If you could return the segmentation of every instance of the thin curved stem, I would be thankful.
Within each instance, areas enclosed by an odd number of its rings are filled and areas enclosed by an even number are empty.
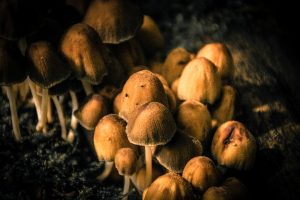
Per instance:
[[[41,115],[41,119],[38,123],[36,127],[36,130],[39,131],[43,131],[43,133],[46,133],[47,129],[46,123],[47,119],[47,114],[48,100],[49,96],[48,95],[48,89],[42,89],[42,98]]]
[[[125,175],[124,178],[123,194],[125,196],[121,199],[123,200],[127,200],[128,199],[128,195],[130,188],[131,185],[130,184],[131,180],[130,182],[130,176]]]
[[[41,118],[41,107],[40,103],[39,98],[37,95],[35,86],[33,82],[28,78],[28,80],[27,81],[31,91],[32,97],[35,105],[37,116],[39,122]]]
[[[93,93],[93,89],[90,83],[85,80],[82,80],[81,78],[82,85],[87,96]]]
[[[62,106],[61,105],[57,97],[58,96],[52,96],[52,99],[56,108],[56,109],[58,116],[61,128],[61,136],[65,141],[67,138],[67,133],[65,119]]]
[[[108,162],[106,161],[105,163],[104,170],[103,170],[101,175],[100,175],[96,178],[99,182],[103,182],[110,174],[114,165],[114,162]]]
[[[67,140],[69,143],[73,143],[74,139],[75,139],[75,130],[77,129],[78,121],[74,115],[73,114],[74,111],[78,109],[79,106],[77,98],[76,93],[72,91],[69,91],[71,99],[72,105],[72,113],[70,125],[71,129],[69,131],[67,136]]]
[[[53,119],[52,111],[52,107],[50,98],[48,98],[47,113],[47,122],[50,124],[52,124],[54,120]]]

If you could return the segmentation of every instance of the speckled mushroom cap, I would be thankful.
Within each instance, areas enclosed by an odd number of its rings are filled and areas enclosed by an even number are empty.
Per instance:
[[[93,130],[96,126],[99,120],[104,116],[109,113],[109,108],[107,99],[102,96],[98,94],[90,94],[79,107],[78,109],[74,111],[74,115],[83,127],[88,130]]]
[[[126,126],[126,122],[116,114],[111,114],[104,116],[98,123],[95,129],[94,134],[94,144],[97,155],[99,160],[112,161],[114,161],[115,157],[116,154],[119,149],[127,147],[137,150],[137,147],[129,142],[126,135],[125,130]]]
[[[152,199],[159,200],[181,200],[194,199],[193,194],[192,186],[184,179],[179,175],[175,173],[171,172],[168,173],[163,175],[159,177],[144,191],[143,196],[143,200],[154,200]]]
[[[6,40],[0,39],[0,85],[9,85],[22,82],[26,79],[27,75],[27,64],[25,59],[22,55],[17,46],[15,42],[8,41]]]
[[[178,109],[177,116],[177,122],[179,127],[184,130],[185,133],[190,135],[194,137],[199,140],[202,144],[206,144],[208,139],[209,139],[209,132],[211,128],[211,116],[206,106],[203,104],[197,101],[193,100],[187,100],[180,105]]]
[[[29,78],[39,86],[43,88],[49,88],[67,79],[71,72],[69,67],[61,58],[57,52],[54,48],[49,42],[44,41],[40,41],[31,44],[28,48],[26,54],[29,59],[30,63],[29,68]]]
[[[217,170],[215,165],[211,159],[207,157],[203,156],[198,156],[193,158],[188,162],[184,168],[182,175],[187,181],[191,183],[194,188],[195,188],[201,193],[205,192],[209,187],[217,185],[220,177],[218,170]]]
[[[219,165],[225,166],[229,168],[233,168],[241,170],[247,170],[251,168],[254,164],[256,155],[256,142],[254,137],[246,127],[242,123],[235,121],[228,121],[219,127],[214,135],[212,143],[211,150],[213,156],[217,161]]]
[[[231,54],[229,50],[224,44],[220,43],[211,43],[203,46],[198,52],[196,57],[198,58],[200,57],[204,57],[211,61],[213,63],[214,63],[217,68],[218,72],[220,75],[222,79],[232,79],[232,78],[234,74],[234,68],[233,59]]]
[[[135,73],[129,77],[124,86],[122,92],[121,99],[122,105],[120,109],[119,115],[127,121],[131,113],[137,108],[148,102],[159,102],[168,107],[168,101],[162,85],[158,78],[151,72],[147,70],[143,70]]]
[[[109,0],[111,1],[103,0],[93,0],[90,4],[83,21],[94,28],[98,33],[100,37],[104,43],[115,44],[121,43],[134,37],[141,26],[143,22],[143,15],[140,8],[131,1],[129,0]]]
[[[187,100],[191,99],[199,101],[203,103],[213,104],[219,96],[221,91],[221,79],[214,64],[208,60],[204,58],[196,58],[189,62],[184,69],[179,80],[178,86],[178,90],[177,92],[179,99],[183,100]]]
[[[149,102],[139,107],[135,112],[131,114],[128,120],[128,124],[126,128],[126,131],[129,141],[134,144],[142,146],[151,146],[162,145],[168,143],[172,138],[176,131],[176,124],[170,111],[163,104],[156,102]]]
[[[108,72],[108,66],[111,62],[106,47],[102,44],[101,40],[94,29],[87,25],[83,23],[79,23],[70,27],[67,31],[63,36],[59,47],[61,52],[64,56],[68,62],[75,76],[80,79],[85,79],[92,84],[100,84],[103,78]]]
[[[130,176],[136,172],[137,163],[138,159],[138,155],[137,151],[131,148],[120,148],[116,153],[114,161],[115,161],[115,166],[118,171],[120,175],[125,175]]]
[[[174,136],[171,141],[164,145],[154,147],[154,152],[153,154],[159,163],[164,167],[170,171],[172,171],[176,173],[181,173],[183,170],[188,161],[193,158],[193,157],[202,155],[203,149],[201,143],[196,139],[184,133],[180,132],[176,132]]]

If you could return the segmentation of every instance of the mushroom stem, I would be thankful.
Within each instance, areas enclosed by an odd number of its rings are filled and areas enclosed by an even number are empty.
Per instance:
[[[53,123],[52,107],[51,103],[50,98],[48,98],[47,111],[47,122],[51,124],[52,123]]]
[[[65,118],[64,116],[62,107],[57,97],[58,96],[52,96],[52,99],[56,108],[56,109],[58,116],[61,128],[61,136],[65,141],[67,138],[67,134],[66,127]]]
[[[115,162],[111,162],[105,161],[105,165],[101,175],[97,176],[97,178],[96,178],[99,182],[103,182],[110,174],[112,170],[114,163]]]
[[[42,99],[41,114],[41,118],[38,123],[36,127],[36,130],[39,131],[43,131],[44,134],[47,130],[46,124],[47,118],[47,114],[48,100],[49,96],[48,98],[48,89],[42,89]]]
[[[38,119],[39,122],[41,118],[41,108],[39,99],[37,95],[34,83],[28,79],[28,84],[30,88],[32,96],[35,106]]]
[[[84,90],[87,96],[88,95],[89,95],[93,93],[93,89],[90,83],[85,80],[81,79],[82,85]]]
[[[77,128],[78,121],[77,120],[73,113],[74,111],[78,109],[79,106],[77,98],[76,93],[72,91],[69,92],[70,94],[72,106],[72,113],[71,120],[70,124],[71,128],[68,133],[67,137],[67,141],[70,143],[73,143],[75,136],[75,132],[74,132]]]
[[[20,132],[18,116],[17,112],[16,103],[12,88],[11,86],[3,86],[5,87],[7,92],[7,96],[9,100],[11,116],[13,129],[15,139],[18,141],[21,139],[21,135]]]
[[[152,179],[152,155],[150,146],[145,146],[145,154],[146,170],[146,184],[147,188],[151,183]]]
[[[123,196],[122,200],[126,200],[128,199],[128,195],[130,188],[130,176],[125,175],[124,178],[124,183],[123,192]]]

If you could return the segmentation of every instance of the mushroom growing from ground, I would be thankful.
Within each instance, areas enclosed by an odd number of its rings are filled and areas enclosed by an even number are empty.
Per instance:
[[[194,199],[192,186],[184,179],[179,175],[175,173],[171,172],[168,173],[163,175],[159,177],[144,191],[143,196],[143,200],[185,200],[189,199],[190,200]]]
[[[221,90],[221,79],[214,64],[208,60],[204,58],[196,58],[189,62],[184,69],[179,80],[178,86],[178,90],[177,92],[179,99],[184,100],[188,100],[192,99],[207,104],[212,104],[216,101],[220,94]]]
[[[14,94],[12,90],[12,85],[22,82],[26,79],[27,75],[27,69],[26,62],[24,58],[18,48],[15,42],[7,41],[0,38],[0,86],[3,86],[7,92],[7,96],[9,100],[13,132],[15,138],[18,142],[21,138],[21,135],[19,125],[19,120],[17,112],[16,101]]]
[[[176,125],[172,115],[170,111],[163,104],[156,102],[151,102],[143,105],[138,108],[129,116],[128,123],[126,130],[127,135],[130,142],[137,145],[145,147],[145,152],[146,174],[146,180],[147,186],[150,184],[152,175],[152,158],[151,147],[158,145],[163,145],[169,142],[172,138],[175,133],[176,129]]]
[[[256,143],[255,138],[250,132],[242,123],[235,121],[228,121],[219,127],[214,135],[212,143],[211,150],[213,156],[217,161],[219,165],[240,170],[247,170],[251,168],[254,164],[256,155]]]

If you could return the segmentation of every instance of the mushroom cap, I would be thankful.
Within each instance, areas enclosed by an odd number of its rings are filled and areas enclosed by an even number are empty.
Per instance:
[[[165,77],[160,74],[156,73],[154,73],[156,76],[161,82],[163,86],[165,86],[169,87],[168,81],[165,79]]]
[[[211,61],[217,68],[217,70],[220,75],[222,79],[232,79],[234,72],[234,68],[233,59],[231,54],[229,50],[226,46],[225,44],[219,43],[209,43],[211,44],[207,44],[201,48],[198,52],[196,57],[198,58],[200,57],[204,57]]]
[[[97,155],[99,160],[112,161],[114,161],[117,151],[122,148],[129,147],[137,151],[137,147],[130,143],[127,138],[125,131],[126,126],[126,122],[116,114],[110,114],[105,116],[104,116],[98,123],[95,129],[94,134],[94,144]]]
[[[156,102],[149,102],[139,107],[135,112],[131,114],[128,120],[128,124],[126,128],[126,131],[129,141],[134,144],[142,146],[152,146],[165,144],[169,142],[172,138],[176,131],[176,124],[170,111],[163,104]]]
[[[211,159],[207,157],[203,156],[199,156],[191,159],[186,165],[183,171],[182,177],[192,184],[192,186],[202,193],[207,189],[212,186],[218,184],[219,178],[219,173],[215,165]]]
[[[177,116],[177,122],[179,127],[183,129],[185,133],[190,135],[194,137],[199,140],[202,144],[206,144],[209,138],[209,135],[211,127],[211,116],[206,106],[203,104],[197,101],[193,100],[187,100],[180,105],[178,109]]]
[[[79,107],[78,109],[74,111],[74,115],[83,127],[88,130],[93,130],[96,126],[99,120],[104,116],[109,113],[109,110],[108,103],[107,99],[102,96],[98,94],[90,94]]]
[[[178,97],[178,93],[177,95],[179,80],[181,78],[178,78],[174,80],[171,85],[171,88],[174,93],[176,97]]]
[[[49,88],[65,80],[70,76],[71,72],[68,65],[63,61],[57,52],[54,48],[49,42],[44,41],[40,41],[31,44],[28,48],[26,54],[29,59],[31,64],[29,67],[29,78],[35,83],[39,86],[43,88]]]
[[[89,7],[84,18],[84,22],[93,27],[98,33],[103,42],[103,43],[116,44],[123,42],[130,39],[134,37],[141,26],[143,22],[143,15],[141,9],[130,0],[112,0],[108,1],[104,0],[95,0],[91,2]]]
[[[119,95],[118,93],[114,99],[113,104],[113,109],[114,113],[117,113],[115,114],[119,113],[120,109],[122,105],[121,98],[122,93],[120,91]]]
[[[255,138],[250,132],[242,123],[235,121],[228,121],[219,127],[214,135],[212,143],[211,150],[213,157],[217,160],[218,164],[231,168],[242,170],[248,170],[254,165],[256,153],[256,143]]]
[[[133,175],[136,171],[137,164],[138,158],[138,156],[137,151],[131,148],[121,148],[116,152],[114,162],[115,160],[115,166],[118,171],[120,175],[125,175],[129,176]]]
[[[179,175],[175,173],[171,172],[169,172],[157,178],[144,192],[143,196],[143,200],[154,200],[152,199],[159,200],[179,200],[194,199],[192,186],[184,179]]]
[[[233,119],[235,107],[236,93],[235,89],[232,87],[228,85],[224,85],[222,89],[222,94],[221,98],[216,105],[213,106],[211,113],[212,113],[213,125],[219,126],[225,122]]]
[[[164,85],[163,85],[165,93],[166,93],[168,101],[169,109],[173,112],[171,113],[175,113],[175,112],[177,108],[177,100],[175,94],[173,92],[168,86]]]
[[[167,169],[176,173],[181,173],[189,160],[196,156],[202,155],[203,149],[201,143],[196,139],[186,134],[181,132],[177,132],[174,136],[171,141],[164,145],[154,147],[154,149],[153,154],[160,164]]]
[[[108,55],[108,51],[101,41],[95,30],[89,26],[83,23],[77,23],[69,28],[62,38],[60,45],[60,50],[69,63],[74,74],[77,78],[81,79],[85,79],[92,84],[97,84],[101,83],[103,78],[108,72],[107,66],[112,62],[110,57]]]
[[[204,58],[196,58],[189,62],[184,69],[179,80],[178,86],[178,90],[177,92],[179,99],[183,100],[187,100],[192,99],[204,103],[213,104],[218,98],[221,91],[221,79],[214,64],[208,60]]]
[[[111,101],[113,101],[113,100],[119,93],[119,89],[113,85],[106,85],[102,87],[98,92],[98,93],[104,97],[105,97]]]
[[[158,78],[151,72],[147,70],[143,70],[137,72],[130,76],[123,87],[121,100],[122,104],[119,115],[127,121],[131,113],[137,108],[148,102],[159,102],[167,106],[168,106],[168,101],[162,85]]]
[[[171,84],[176,78],[180,77],[181,74],[186,65],[190,62],[191,58],[191,55],[186,49],[182,48],[174,48],[176,49],[172,49],[167,56],[163,64],[161,74],[165,77],[169,84]]]
[[[9,85],[18,83],[23,82],[26,78],[28,73],[27,70],[27,65],[26,60],[22,55],[15,42],[9,41],[2,39],[0,39],[0,86],[5,85]]]

